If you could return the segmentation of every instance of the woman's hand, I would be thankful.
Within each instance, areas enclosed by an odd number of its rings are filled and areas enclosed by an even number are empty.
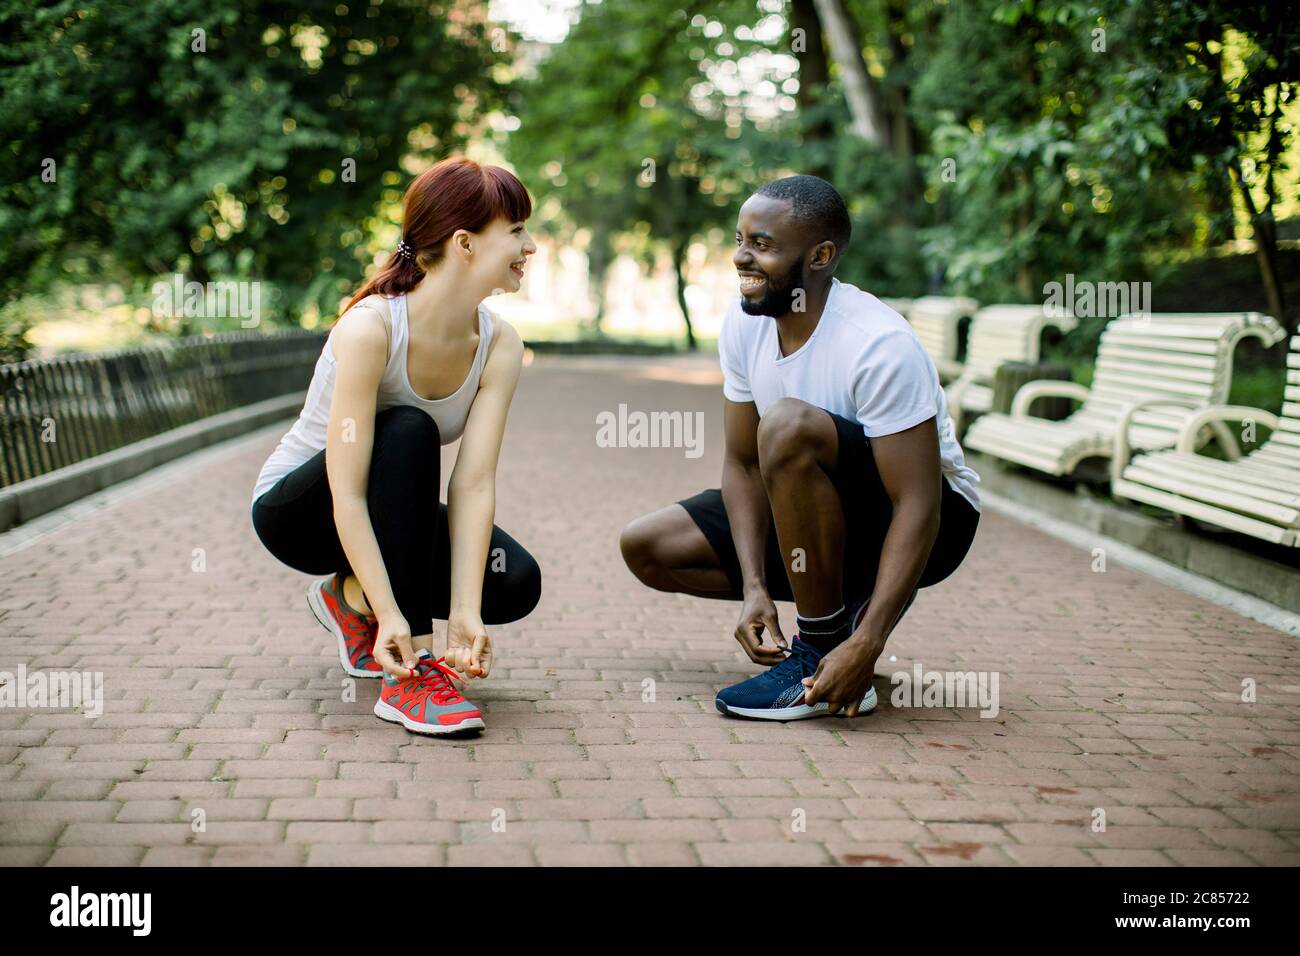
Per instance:
[[[383,667],[386,672],[398,678],[413,677],[416,657],[412,647],[409,623],[398,611],[385,615],[379,615],[377,619],[378,627],[374,649],[374,657]]]
[[[446,659],[447,665],[469,677],[486,678],[490,672],[492,657],[491,641],[480,618],[464,614],[452,614],[448,621],[448,631]]]
[[[752,661],[770,667],[785,659],[786,641],[780,629],[777,610],[767,591],[759,587],[746,592],[737,626],[734,635]],[[762,643],[764,632],[771,641],[770,645]]]

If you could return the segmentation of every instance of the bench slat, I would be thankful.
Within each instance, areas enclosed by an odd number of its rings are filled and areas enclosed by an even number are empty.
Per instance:
[[[1150,504],[1177,514],[1184,514],[1197,519],[1284,546],[1294,545],[1297,540],[1297,530],[1283,529],[1271,524],[1155,489],[1131,481],[1123,480],[1116,484],[1115,490],[1124,497]]]
[[[1292,508],[1300,508],[1300,475],[1273,466],[1261,465],[1250,466],[1245,460],[1234,462],[1225,462],[1199,455],[1175,452],[1141,456],[1125,471],[1125,477],[1134,478],[1137,473],[1161,474],[1189,485],[1238,492],[1249,497]]]

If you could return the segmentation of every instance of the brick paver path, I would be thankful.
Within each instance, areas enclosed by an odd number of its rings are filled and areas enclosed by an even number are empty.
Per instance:
[[[648,592],[621,565],[616,534],[630,517],[717,483],[722,448],[720,398],[711,365],[540,359],[526,371],[511,419],[499,480],[498,521],[538,556],[545,577],[542,604],[527,621],[495,629],[496,673],[471,689],[489,724],[481,738],[457,742],[422,739],[372,717],[376,683],[362,680],[348,703],[334,645],[305,607],[306,577],[281,566],[259,547],[248,520],[248,496],[257,470],[285,426],[239,442],[173,487],[123,500],[0,560],[0,667],[103,671],[106,712],[95,720],[65,711],[0,709],[0,862],[11,864],[656,863],[891,864],[1295,864],[1300,862],[1300,676],[1295,639],[1114,564],[1096,574],[1093,556],[988,510],[970,557],[955,576],[920,595],[877,669],[881,706],[871,717],[774,724],[725,720],[712,707],[716,689],[756,672],[730,637],[735,606]],[[706,412],[705,455],[691,460],[679,449],[606,449],[595,446],[596,413],[628,408]],[[926,669],[998,671],[1001,713],[890,706],[890,673]],[[1256,702],[1242,702],[1243,679],[1255,681]]]

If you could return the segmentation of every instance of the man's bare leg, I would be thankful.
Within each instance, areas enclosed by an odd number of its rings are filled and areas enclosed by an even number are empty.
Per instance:
[[[637,578],[650,587],[664,592],[689,594],[697,597],[739,599],[707,538],[681,504],[673,504],[634,520],[625,528],[620,538],[620,547],[627,566]]]
[[[838,434],[829,413],[796,399],[782,399],[768,408],[760,422],[757,436],[760,466],[798,614],[804,618],[822,618],[843,608],[842,567],[844,548],[844,519],[839,494],[829,476],[838,452]]]

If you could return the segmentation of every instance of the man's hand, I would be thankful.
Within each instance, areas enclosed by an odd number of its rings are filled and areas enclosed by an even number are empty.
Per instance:
[[[772,666],[784,659],[788,645],[780,629],[777,610],[766,590],[755,589],[746,593],[737,627],[734,635],[752,661],[765,666]],[[772,642],[769,646],[763,643],[762,636],[766,631]]]
[[[822,658],[813,676],[802,680],[805,687],[804,704],[811,705],[823,701],[828,704],[828,714],[835,714],[841,710],[847,718],[857,716],[863,698],[872,682],[876,662],[884,649],[885,639],[864,633],[850,638]]]
[[[492,657],[491,641],[480,618],[453,614],[448,621],[448,638],[445,658],[448,666],[469,677],[486,678],[490,672]]]

